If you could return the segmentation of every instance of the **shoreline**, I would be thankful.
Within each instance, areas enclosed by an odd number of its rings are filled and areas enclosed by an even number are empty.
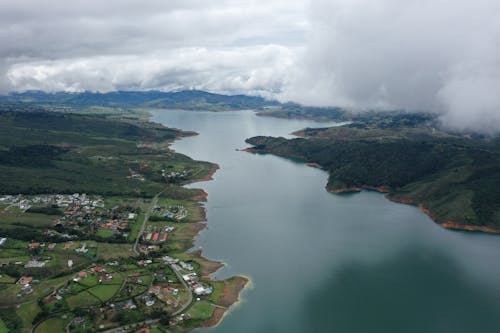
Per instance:
[[[325,187],[328,192],[336,194],[360,192],[364,190],[375,191],[384,194],[386,199],[398,203],[416,206],[425,214],[431,218],[438,225],[445,229],[452,230],[465,231],[482,232],[490,234],[500,234],[500,229],[484,226],[469,225],[460,223],[456,221],[440,221],[434,213],[423,204],[412,199],[406,198],[399,198],[391,194],[391,189],[384,185],[378,186],[354,186],[334,189],[327,185]],[[273,153],[266,150],[261,150],[254,147],[243,148],[240,151],[256,154],[271,154],[273,155],[291,159],[297,159],[302,160],[304,164],[327,171],[323,166],[318,163],[312,162],[305,162],[303,158],[285,154]],[[293,133],[294,135],[301,130]]]
[[[221,324],[224,319],[230,312],[230,311],[242,301],[241,296],[240,298],[242,292],[247,286],[251,285],[251,279],[247,277],[243,276],[235,276],[223,281],[227,281],[232,285],[228,287],[225,287],[221,295],[215,304],[219,305],[215,309],[210,319],[201,324],[203,328],[212,328],[217,326]],[[227,303],[227,305],[221,305],[218,303]]]
[[[240,294],[251,281],[250,279],[244,276],[237,275],[223,280],[213,279],[209,276],[225,266],[223,262],[209,259],[203,256],[201,247],[193,251],[188,250],[185,253],[190,256],[200,264],[201,268],[201,277],[207,280],[208,283],[215,281],[223,283],[224,287],[222,292],[218,299],[214,303],[215,308],[210,319],[202,323],[199,328],[205,328],[214,327],[220,324],[233,306],[240,302]],[[206,176],[199,179],[188,182],[184,185],[213,180],[213,176],[220,168],[219,164],[212,163],[213,165]],[[200,232],[208,226],[208,221],[206,220],[205,207],[200,207],[203,211],[205,217],[204,221],[194,222],[204,226],[197,230],[193,237],[193,245]],[[204,189],[198,189],[202,193],[192,198],[199,202],[207,202],[208,194]]]
[[[416,206],[425,214],[430,217],[433,221],[444,229],[461,231],[465,231],[482,232],[490,234],[500,234],[500,229],[493,228],[485,226],[468,225],[455,221],[450,221],[440,222],[434,213],[422,203],[416,202],[415,200],[407,198],[401,198],[388,194],[384,196],[389,200],[398,203]]]
[[[348,193],[353,193],[360,192],[364,190],[375,191],[383,194],[386,199],[393,202],[401,204],[410,205],[418,207],[420,211],[427,215],[431,220],[444,229],[460,231],[465,231],[482,232],[490,234],[500,234],[500,229],[493,228],[485,226],[479,226],[463,224],[456,221],[449,221],[441,222],[433,212],[422,203],[421,203],[409,198],[401,198],[391,194],[390,189],[385,186],[380,186],[376,187],[370,186],[348,187],[337,189],[332,189],[327,186],[326,188],[328,192],[337,194]]]
[[[375,191],[384,194],[385,198],[393,202],[403,204],[410,205],[418,207],[420,211],[427,215],[431,220],[444,229],[460,231],[465,231],[482,232],[490,234],[500,234],[500,229],[497,229],[485,226],[479,226],[463,224],[456,221],[449,221],[441,222],[433,212],[422,203],[421,203],[409,198],[401,198],[391,194],[390,189],[385,186],[380,186],[376,187],[370,186],[348,187],[337,189],[332,189],[327,186],[326,188],[328,192],[337,194],[348,193],[353,193],[360,192],[364,190]]]
[[[375,191],[381,193],[390,193],[390,189],[384,186],[357,186],[347,187],[336,189],[334,189],[330,188],[327,184],[326,188],[328,192],[338,194],[347,193],[351,193],[360,192],[364,190]]]
[[[189,181],[182,185],[184,185],[191,184],[201,182],[209,181],[214,180],[213,176],[214,176],[218,169],[219,171],[220,167],[217,163],[208,162],[212,164],[212,165],[207,174],[203,177],[190,181]]]
[[[258,116],[263,117],[273,118],[280,119],[293,119],[310,121],[314,121],[320,123],[326,123],[335,121],[334,119],[326,118],[302,116],[303,115],[294,115],[290,116],[286,115],[275,114],[271,112],[260,111],[256,110],[255,114]]]

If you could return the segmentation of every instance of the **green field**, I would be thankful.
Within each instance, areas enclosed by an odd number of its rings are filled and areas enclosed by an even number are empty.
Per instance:
[[[214,307],[209,303],[205,301],[196,301],[189,310],[187,314],[191,314],[192,320],[197,320],[204,321],[210,319],[213,313],[214,309]]]
[[[0,278],[0,284],[12,284],[16,282],[16,278],[8,276],[9,275],[2,275]]]
[[[131,244],[106,243],[105,243],[99,242],[97,246],[97,255],[98,259],[109,260],[107,259],[115,258],[130,257],[133,252],[131,251],[132,247]]]
[[[0,220],[2,224],[12,224],[34,228],[45,228],[52,225],[54,220],[57,216],[41,214],[39,213],[28,213],[30,212],[23,213],[17,212],[13,212],[10,210],[8,211],[0,211]]]
[[[9,331],[4,322],[0,319],[0,333],[9,333]]]
[[[115,231],[111,229],[110,229],[101,228],[97,231],[96,236],[103,238],[108,238],[112,237],[115,233]]]
[[[63,319],[59,317],[54,317],[46,320],[36,327],[35,331],[33,332],[38,333],[48,333],[65,332],[65,328],[68,323],[69,323],[70,319]]]
[[[86,291],[83,291],[75,295],[72,295],[66,298],[65,299],[69,307],[72,309],[84,307],[88,307],[94,305],[100,304],[101,300],[92,294],[91,294]]]
[[[19,307],[16,311],[17,315],[21,318],[23,325],[23,332],[29,332],[29,328],[31,327],[33,319],[34,319],[36,315],[40,312],[40,308],[36,302],[30,302],[32,303],[25,304]]]
[[[119,290],[121,285],[117,284],[109,284],[103,285],[105,284],[101,285],[98,285],[91,288],[86,291],[90,293],[101,300],[103,302],[105,302],[112,298],[118,291]]]

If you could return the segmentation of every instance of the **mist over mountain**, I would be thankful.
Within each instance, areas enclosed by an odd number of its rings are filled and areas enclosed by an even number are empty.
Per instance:
[[[489,0],[481,0],[472,2],[443,0],[431,1],[398,1],[394,0],[370,1],[355,0],[351,1],[313,1],[309,17],[312,27],[300,65],[296,67],[296,76],[284,90],[284,94],[304,103],[319,105],[336,105],[361,109],[372,109],[402,108],[410,110],[428,110],[441,113],[441,120],[446,127],[461,130],[473,129],[488,132],[498,131],[500,126],[500,25],[497,19],[500,13],[500,3]]]
[[[121,90],[156,90],[165,91],[194,89],[226,94],[247,94],[317,106],[337,106],[355,110],[378,109],[400,109],[435,112],[440,115],[443,126],[454,130],[493,133],[500,131],[500,25],[497,19],[500,14],[500,3],[492,0],[480,0],[471,2],[444,0],[402,1],[390,0],[371,1],[363,0],[272,1],[254,0],[245,2],[230,0],[208,4],[200,0],[178,1],[149,1],[146,5],[135,1],[74,1],[71,6],[60,0],[49,0],[43,2],[5,0],[0,5],[0,88],[1,92],[33,90],[82,92],[87,90],[105,92]]]

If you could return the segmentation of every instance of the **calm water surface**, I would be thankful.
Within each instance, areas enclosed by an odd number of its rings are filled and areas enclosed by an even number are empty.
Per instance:
[[[232,309],[220,326],[205,331],[221,333],[256,332],[348,332],[500,332],[500,236],[443,230],[415,207],[388,202],[381,194],[372,192],[344,195],[329,194],[324,190],[328,175],[323,171],[271,155],[257,155],[236,151],[247,146],[244,142],[246,138],[257,135],[289,136],[290,132],[305,127],[320,127],[325,125],[305,121],[262,118],[249,111],[225,113],[174,111],[157,111],[152,119],[168,126],[200,132],[199,136],[182,139],[172,146],[175,150],[197,159],[218,163],[221,168],[216,174],[214,181],[194,184],[210,193],[207,205],[208,228],[196,239],[207,257],[224,261],[227,265],[213,276],[220,278],[241,274],[252,278],[252,286],[244,291],[242,302]]]

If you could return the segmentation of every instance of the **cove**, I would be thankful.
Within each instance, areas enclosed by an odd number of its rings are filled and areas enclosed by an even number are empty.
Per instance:
[[[189,185],[204,190],[209,194],[206,205],[208,226],[197,238],[196,247],[202,247],[207,258],[222,261],[227,265],[213,275],[218,278],[241,274],[251,278],[253,284],[242,293],[242,302],[232,309],[220,325],[201,332],[350,332],[498,332],[500,325],[500,236],[477,233],[459,232],[442,229],[415,207],[391,202],[378,193],[366,191],[354,194],[338,195],[328,193],[325,189],[327,175],[324,171],[275,156],[251,154],[235,150],[246,147],[245,139],[256,135],[289,136],[290,132],[306,127],[322,127],[326,125],[307,121],[278,119],[256,116],[252,111],[226,112],[222,113],[161,110],[153,113],[152,120],[168,126],[198,132],[198,136],[185,138],[172,144],[173,149],[198,160],[204,160],[220,164],[213,181]]]

